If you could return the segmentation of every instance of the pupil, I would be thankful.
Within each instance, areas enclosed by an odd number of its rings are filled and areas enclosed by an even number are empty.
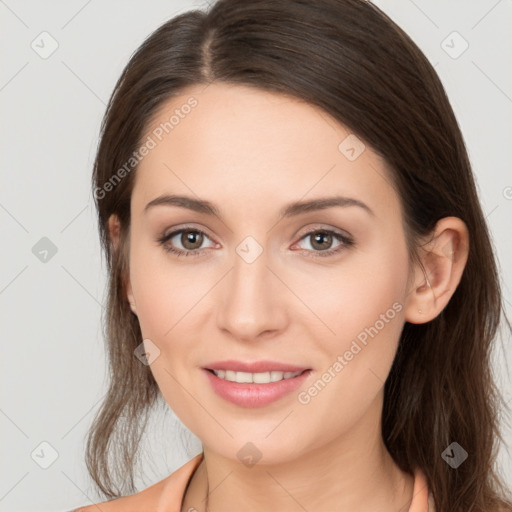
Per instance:
[[[332,236],[326,233],[317,233],[314,237],[315,243],[319,242],[320,243],[322,238],[326,238],[328,239]],[[321,249],[326,247],[320,247]]]
[[[197,240],[195,240],[196,238],[200,236],[200,235],[198,232],[194,231],[187,231],[183,233],[185,234],[186,242],[192,244],[192,245],[197,244]],[[201,245],[200,242],[199,245]],[[196,247],[191,247],[194,248]]]

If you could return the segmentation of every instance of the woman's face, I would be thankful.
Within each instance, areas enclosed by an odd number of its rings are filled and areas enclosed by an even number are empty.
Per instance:
[[[408,293],[409,264],[400,203],[382,159],[324,111],[295,99],[241,86],[216,84],[191,87],[162,108],[142,139],[148,149],[142,150],[131,202],[130,280],[128,297],[139,320],[153,374],[168,405],[206,447],[232,460],[252,450],[267,463],[285,460],[343,438],[352,441],[377,429],[382,409],[383,387],[395,355],[404,320]],[[272,361],[309,369],[285,395],[265,401],[234,402],[218,394],[211,382],[221,380],[204,369],[227,359],[241,362]],[[185,196],[196,202],[206,201],[215,207],[216,215],[164,202],[147,207],[154,199],[164,196]],[[280,216],[290,205],[337,198],[349,200],[321,209],[292,207],[286,216]],[[231,394],[251,384],[231,384],[221,381]],[[158,240],[181,229],[190,230],[172,235],[162,245]],[[180,257],[166,248],[184,252]]]

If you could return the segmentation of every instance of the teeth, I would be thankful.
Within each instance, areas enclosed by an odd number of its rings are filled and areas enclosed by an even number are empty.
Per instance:
[[[238,372],[227,370],[213,370],[216,376],[229,381],[241,383],[267,383],[274,382],[295,377],[301,374],[303,371],[293,372],[287,372],[275,371],[259,373]]]

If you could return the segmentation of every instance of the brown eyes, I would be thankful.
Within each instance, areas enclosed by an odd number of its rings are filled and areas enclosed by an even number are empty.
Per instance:
[[[158,243],[163,246],[164,250],[179,257],[186,256],[199,256],[204,254],[207,250],[201,248],[205,239],[209,239],[208,235],[199,229],[191,227],[186,227],[174,231],[157,239]],[[314,257],[327,257],[336,254],[349,247],[354,245],[353,239],[343,234],[331,230],[318,228],[305,233],[300,240],[311,238],[311,246],[313,250],[305,250],[308,255]],[[175,239],[184,249],[176,248],[175,243],[167,243]],[[333,249],[328,249],[336,239],[340,244]]]

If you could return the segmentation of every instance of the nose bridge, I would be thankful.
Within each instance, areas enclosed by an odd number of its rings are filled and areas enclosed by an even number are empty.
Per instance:
[[[283,315],[286,310],[280,302],[281,295],[277,289],[278,281],[268,267],[269,263],[268,252],[254,237],[248,236],[236,247],[232,262],[232,269],[227,278],[227,282],[223,291],[223,299],[219,305],[218,318],[219,326],[230,331],[237,338],[250,338],[257,337],[261,332],[266,331],[280,329],[284,319]]]

